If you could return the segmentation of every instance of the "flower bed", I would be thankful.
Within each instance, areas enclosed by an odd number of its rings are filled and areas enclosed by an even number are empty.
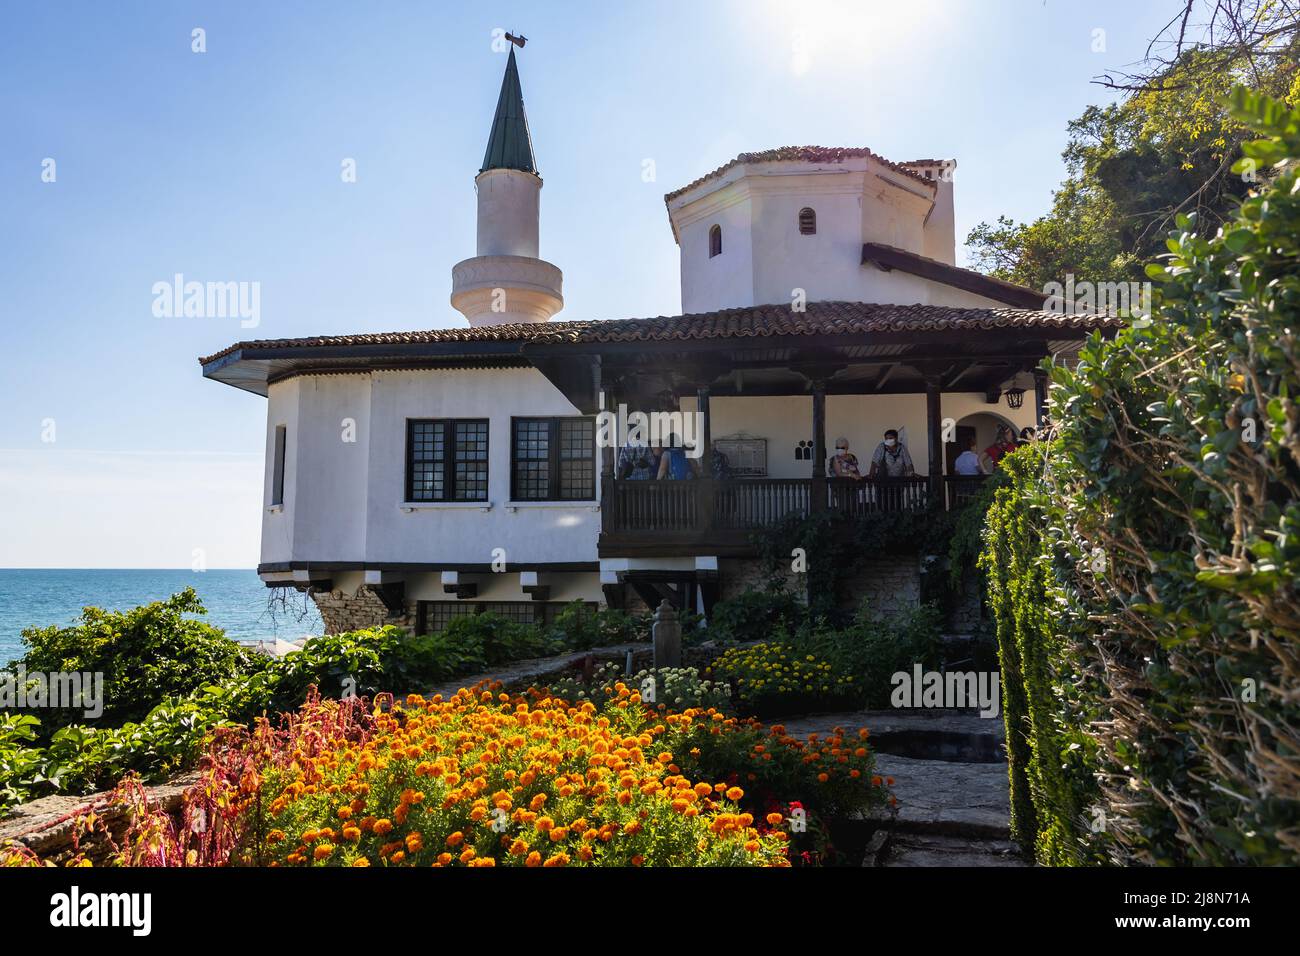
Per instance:
[[[463,690],[448,700],[413,697],[368,711],[358,702],[312,699],[277,729],[262,720],[252,731],[220,731],[206,760],[205,779],[189,792],[179,815],[146,810],[138,787],[128,782],[118,800],[132,805],[133,823],[115,858],[124,865],[422,866],[789,866],[790,846],[819,828],[805,826],[805,813],[876,807],[889,799],[861,735],[799,742],[774,729],[698,708],[675,713],[641,703],[638,693],[618,684],[604,704],[568,702],[536,690],[525,696],[509,696],[492,687]],[[797,826],[776,809],[798,799]]]

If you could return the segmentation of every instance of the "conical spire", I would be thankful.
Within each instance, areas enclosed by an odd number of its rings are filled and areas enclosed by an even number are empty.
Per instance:
[[[513,45],[510,50],[486,152],[480,172],[491,169],[511,169],[537,173],[523,100]]]

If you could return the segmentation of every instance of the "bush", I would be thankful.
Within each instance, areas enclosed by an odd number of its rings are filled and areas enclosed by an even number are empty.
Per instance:
[[[1294,646],[1300,635],[1300,405],[1300,364],[1292,344],[1300,313],[1300,113],[1237,89],[1232,114],[1268,138],[1245,146],[1247,162],[1273,176],[1215,236],[1198,236],[1193,218],[1180,217],[1165,263],[1147,268],[1160,287],[1151,318],[1134,320],[1109,343],[1095,337],[1082,349],[1076,369],[1051,369],[1058,437],[1041,464],[1022,461],[1016,487],[1000,492],[999,522],[990,524],[985,571],[1000,578],[995,589],[1008,721],[1014,775],[1022,773],[1017,823],[1045,863],[1103,858],[1124,864],[1295,864],[1300,843],[1300,764]]]
[[[129,721],[139,721],[165,698],[185,696],[205,686],[259,670],[266,660],[226,637],[220,629],[184,615],[207,613],[193,589],[189,588],[167,599],[116,613],[89,606],[83,610],[80,623],[69,627],[26,628],[21,635],[29,649],[24,657],[9,666],[14,672],[20,663],[28,673],[81,672],[103,674],[104,709],[99,719],[103,726],[116,726]],[[81,719],[81,710],[47,710],[42,714],[41,735],[45,740],[58,728]]]
[[[777,589],[770,591],[747,591],[737,597],[716,603],[709,618],[708,637],[724,643],[744,642],[768,639],[780,630],[795,630],[803,621],[807,610],[796,596],[784,590]]]
[[[921,664],[924,670],[936,669],[940,662],[941,613],[932,606],[924,605],[909,613],[878,616],[865,606],[860,610],[852,623],[842,628],[831,628],[823,623],[809,629],[799,637],[798,646],[826,659],[838,675],[854,675],[857,705],[879,708],[889,707],[893,675],[899,671],[911,673],[915,664]]]
[[[644,617],[633,616],[617,609],[603,607],[593,608],[581,601],[574,601],[556,616],[553,628],[554,637],[565,647],[574,650],[586,650],[646,640],[649,635],[649,621]]]

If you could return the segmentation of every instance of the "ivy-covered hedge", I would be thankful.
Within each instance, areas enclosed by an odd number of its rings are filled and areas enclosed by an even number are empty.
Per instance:
[[[1246,161],[1237,171],[1260,170],[1261,183],[1234,221],[1212,236],[1199,235],[1193,219],[1181,217],[1166,260],[1147,269],[1159,286],[1152,317],[1134,321],[1111,341],[1090,340],[1073,370],[1059,366],[1051,372],[1056,441],[1039,461],[1023,451],[1007,464],[1015,478],[990,514],[985,560],[1001,644],[1017,833],[1046,863],[1081,862],[1102,858],[1125,864],[1293,864],[1300,860],[1300,588],[1300,344],[1295,340],[1300,317],[1300,113],[1239,89],[1233,94],[1233,114],[1266,137],[1245,147]]]

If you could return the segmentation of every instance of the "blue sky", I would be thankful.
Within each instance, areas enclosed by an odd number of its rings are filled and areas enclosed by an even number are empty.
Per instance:
[[[491,48],[493,29],[515,29],[530,38],[518,61],[543,187],[541,253],[565,272],[565,319],[616,318],[679,312],[677,258],[661,196],[744,151],[794,144],[869,146],[888,158],[955,157],[959,241],[980,220],[1040,215],[1061,178],[1066,121],[1109,95],[1089,80],[1135,61],[1177,4],[1030,0],[900,3],[755,0],[631,3],[207,2],[9,4],[0,9],[0,351],[0,567],[189,567],[197,557],[211,567],[252,567],[257,561],[264,400],[202,379],[195,359],[241,339],[463,325],[448,303],[451,265],[475,252],[473,176],[481,160],[505,58]],[[237,318],[156,318],[152,286],[178,273],[196,280],[260,282],[260,325],[243,330]],[[205,30],[206,53],[191,52],[193,29]],[[356,160],[357,182],[342,182],[343,160]],[[41,181],[45,159],[55,160],[55,182]],[[642,180],[646,159],[654,160],[655,182]]]

